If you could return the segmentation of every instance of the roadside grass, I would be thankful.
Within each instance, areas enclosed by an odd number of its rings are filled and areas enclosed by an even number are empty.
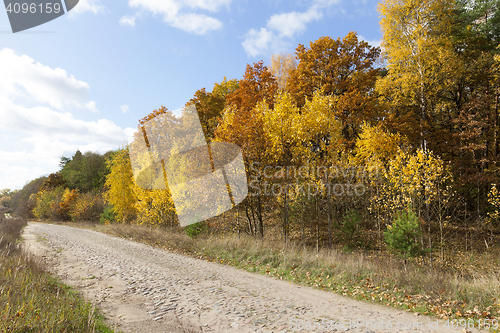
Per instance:
[[[490,326],[491,331],[498,332],[498,322],[500,318],[500,273],[492,271],[472,276],[465,276],[437,268],[430,268],[413,261],[405,262],[386,253],[353,251],[346,254],[339,249],[315,251],[315,249],[281,241],[261,239],[235,234],[200,236],[194,239],[185,235],[181,229],[164,229],[128,224],[112,224],[108,225],[77,223],[68,223],[72,226],[91,229],[206,260],[237,267],[295,283],[333,292],[359,300],[373,302],[419,314],[435,316],[449,321],[450,328],[453,319],[463,319],[455,324],[461,329],[472,326],[484,329]]]
[[[43,269],[43,264],[38,262],[21,251],[19,244],[20,232],[26,224],[26,220],[14,219],[6,219],[0,213],[0,332],[115,332],[105,324],[105,319],[101,312],[92,304],[81,299],[78,293],[62,283],[56,278]]]

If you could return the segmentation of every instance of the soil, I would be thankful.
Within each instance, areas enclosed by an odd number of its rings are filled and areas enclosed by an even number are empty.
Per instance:
[[[333,332],[357,332],[368,333],[391,332],[466,332],[461,329],[448,328],[444,321],[366,302],[353,300],[334,293],[297,285],[271,277],[251,273],[231,267],[184,256],[131,241],[88,230],[55,225],[30,222],[23,232],[25,249],[40,259],[67,284],[73,286],[102,309],[108,318],[111,326],[122,332]]]

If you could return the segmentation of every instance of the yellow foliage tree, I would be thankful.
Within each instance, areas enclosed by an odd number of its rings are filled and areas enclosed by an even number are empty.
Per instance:
[[[173,226],[175,222],[176,213],[171,194],[169,189],[164,167],[168,161],[160,160],[159,156],[168,156],[175,153],[175,144],[168,135],[160,135],[168,129],[178,124],[178,120],[172,112],[163,107],[154,111],[139,121],[139,131],[135,133],[135,140],[131,143],[130,152],[132,158],[133,164],[129,162],[131,170],[130,176],[134,183],[132,187],[133,195],[136,199],[134,207],[137,212],[137,223],[152,226]],[[143,134],[149,131],[154,134],[147,137],[147,143],[144,142]],[[144,143],[149,147],[142,147]],[[154,146],[154,150],[149,148]]]
[[[78,198],[79,194],[77,190],[76,189],[70,190],[66,188],[62,196],[62,198],[59,204],[59,208],[58,211],[63,220],[70,220],[70,212],[71,208],[74,204],[75,200]]]
[[[383,35],[382,45],[387,66],[388,74],[376,82],[376,89],[381,95],[381,101],[390,107],[398,110],[393,120],[400,132],[405,124],[412,123],[405,128],[416,142],[420,142],[420,147],[426,149],[430,139],[428,127],[431,122],[437,122],[441,114],[450,111],[443,103],[453,103],[453,100],[445,101],[441,96],[446,94],[448,88],[453,85],[456,76],[464,67],[454,51],[450,35],[451,24],[449,19],[452,15],[454,0],[385,0],[380,2],[378,7],[381,17],[380,23]],[[432,150],[439,144],[438,140],[433,140],[428,147]],[[442,137],[444,133],[437,133],[433,134]],[[405,121],[401,121],[401,117],[406,117]]]
[[[155,190],[145,189],[135,186],[134,189],[134,193],[137,198],[137,201],[135,207],[138,213],[138,223],[153,226],[172,226],[175,224],[176,212],[170,193],[166,190],[159,189]]]
[[[392,194],[391,207],[393,211],[404,209],[410,206],[419,212],[423,205],[428,205],[438,197],[438,191],[451,177],[450,171],[445,166],[442,160],[431,152],[419,148],[415,154],[411,154],[401,149],[394,159],[390,160],[388,169],[385,173],[385,177],[388,181]]]
[[[492,205],[494,209],[492,212],[488,212],[489,222],[495,223],[499,223],[498,222],[500,218],[500,193],[497,188],[497,184],[492,184],[492,188],[488,194],[488,202]]]
[[[368,210],[375,215],[379,233],[379,237],[382,237],[381,223],[382,216],[387,211],[381,208],[387,204],[388,193],[385,185],[384,172],[387,172],[389,161],[395,158],[399,153],[399,149],[403,147],[406,143],[405,138],[397,133],[391,133],[385,130],[382,125],[374,126],[364,123],[361,127],[361,132],[355,144],[355,154],[350,162],[356,168],[363,171],[364,176],[362,180],[366,186],[370,188],[372,193],[369,199],[369,203]]]
[[[133,191],[134,185],[133,175],[129,155],[128,148],[124,148],[113,153],[107,161],[107,166],[110,172],[106,177],[104,198],[108,204],[110,204],[119,222],[131,222],[137,214],[136,207],[135,207],[137,199]]]
[[[342,123],[342,137],[347,147],[352,148],[359,131],[359,127],[363,121],[371,121],[377,119],[379,115],[377,98],[373,92],[376,80],[381,72],[381,68],[374,68],[380,54],[380,48],[372,47],[366,42],[361,40],[355,32],[351,32],[343,38],[333,39],[329,37],[322,37],[315,41],[310,43],[308,48],[299,44],[296,50],[296,56],[299,61],[296,69],[292,71],[288,79],[286,88],[292,95],[300,108],[305,104],[307,98],[311,99],[318,89],[322,89],[322,94],[334,97],[331,107],[337,120]]]
[[[406,140],[398,133],[391,133],[383,129],[382,125],[374,126],[364,123],[361,127],[361,132],[359,137],[356,142],[356,146],[355,155],[357,162],[365,166],[369,171],[380,172],[386,167],[388,162],[396,156],[403,144],[406,144]]]
[[[334,109],[334,105],[336,98],[324,94],[323,89],[318,89],[313,93],[312,97],[306,100],[305,104],[300,111],[301,116],[297,120],[298,133],[299,139],[302,143],[297,145],[297,149],[302,149],[302,154],[307,158],[319,160],[323,159],[324,163],[332,162],[331,160],[339,150],[343,149],[341,142],[342,125],[335,115]]]

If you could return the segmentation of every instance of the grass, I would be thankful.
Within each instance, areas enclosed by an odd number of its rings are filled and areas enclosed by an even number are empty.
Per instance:
[[[357,252],[345,253],[339,250],[322,250],[318,252],[314,249],[274,240],[262,240],[243,235],[239,236],[231,234],[210,236],[206,235],[193,239],[187,236],[180,230],[165,230],[138,225],[122,224],[103,225],[74,223],[73,226],[91,228],[102,232],[188,255],[198,258],[241,268],[251,272],[256,272],[284,280],[333,292],[356,299],[377,303],[421,314],[436,316],[444,319],[463,318],[462,323],[475,323],[476,328],[481,324],[500,319],[500,275],[493,270],[488,273],[466,276],[450,273],[449,269],[429,268],[417,261],[405,263],[397,258],[381,252]]]
[[[94,305],[83,300],[78,293],[44,270],[43,265],[21,251],[19,244],[19,239],[22,228],[26,225],[26,221],[18,219],[7,219],[0,215],[0,332],[115,332],[106,325],[104,316]]]

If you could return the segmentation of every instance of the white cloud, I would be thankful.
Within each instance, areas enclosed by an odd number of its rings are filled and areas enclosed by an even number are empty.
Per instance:
[[[123,114],[124,112],[124,114],[129,112],[130,110],[129,105],[124,105],[120,106],[120,108],[122,112]]]
[[[69,112],[62,113],[43,106],[29,107],[18,105],[4,97],[0,95],[0,123],[0,130],[9,131],[14,131],[39,138],[49,138],[55,140],[60,140],[68,142],[89,141],[101,143],[106,146],[112,145],[127,139],[122,129],[111,121],[106,119],[100,119],[96,121],[85,121],[77,119]]]
[[[312,21],[319,20],[322,16],[321,12],[318,11],[317,7],[313,6],[306,12],[302,13],[298,12],[294,12],[279,14],[272,15],[267,24],[268,28],[275,30],[279,32],[281,36],[292,37],[296,34],[305,31],[307,23]]]
[[[121,17],[119,21],[120,26],[124,26],[135,27],[136,23],[136,18],[137,20],[138,15],[126,15],[122,17]]]
[[[184,0],[183,2],[188,6],[193,9],[200,9],[207,10],[212,12],[216,12],[220,10],[221,7],[229,7],[230,4],[232,0]]]
[[[86,108],[95,113],[99,113],[99,111],[96,107],[96,105],[95,101],[90,101],[85,104]]]
[[[65,70],[58,68],[53,69],[36,62],[33,59],[25,55],[18,56],[12,49],[5,48],[0,50],[0,86],[1,94],[12,99],[18,98],[30,102],[45,103],[56,109],[61,110],[70,107],[86,108],[95,112],[95,103],[87,103],[90,86],[85,82],[77,80],[74,76],[68,74]]]
[[[308,23],[319,20],[323,17],[322,10],[333,5],[340,3],[342,0],[315,0],[306,12],[292,12],[277,14],[273,14],[269,19],[265,28],[258,30],[252,28],[248,31],[242,44],[245,51],[248,55],[254,57],[268,54],[281,52],[287,49],[292,43],[293,39],[296,35],[305,31]]]
[[[80,0],[76,6],[69,12],[69,17],[74,17],[79,14],[86,12],[91,12],[95,14],[102,13],[106,11],[106,7],[101,4],[100,0]]]
[[[261,28],[260,30],[250,29],[245,38],[245,40],[242,44],[245,51],[248,55],[255,57],[262,54],[275,53],[279,53],[284,50],[289,46],[288,43],[279,36],[273,32],[265,28]]]
[[[163,17],[164,22],[171,26],[191,33],[200,34],[206,34],[207,32],[220,29],[223,25],[219,20],[213,17],[195,12],[201,10],[212,12],[218,12],[221,7],[228,6],[232,0],[141,0],[129,0],[128,4],[130,7],[149,12]],[[120,19],[120,25],[124,25],[135,26],[135,19],[129,16],[125,16]]]
[[[95,101],[89,101],[87,95],[90,88],[88,84],[75,78],[62,69],[54,69],[35,62],[29,56],[19,55],[9,49],[0,49],[0,112],[0,169],[0,188],[20,188],[27,181],[42,175],[57,171],[60,156],[70,153],[74,153],[76,149],[103,152],[115,149],[129,139],[133,129],[129,128],[124,129],[107,119],[99,119],[92,121],[79,120],[69,111],[75,108],[84,108],[97,113]]]
[[[187,32],[198,34],[204,34],[212,30],[217,30],[222,27],[222,23],[218,20],[214,18],[207,16],[203,14],[193,14],[182,15],[176,16],[171,22],[167,22],[172,26],[178,28]]]
[[[359,35],[358,34],[358,39],[361,40],[363,40],[369,44],[370,46],[375,47],[381,47],[382,41],[381,39],[373,40],[369,40],[364,37],[365,36]]]

